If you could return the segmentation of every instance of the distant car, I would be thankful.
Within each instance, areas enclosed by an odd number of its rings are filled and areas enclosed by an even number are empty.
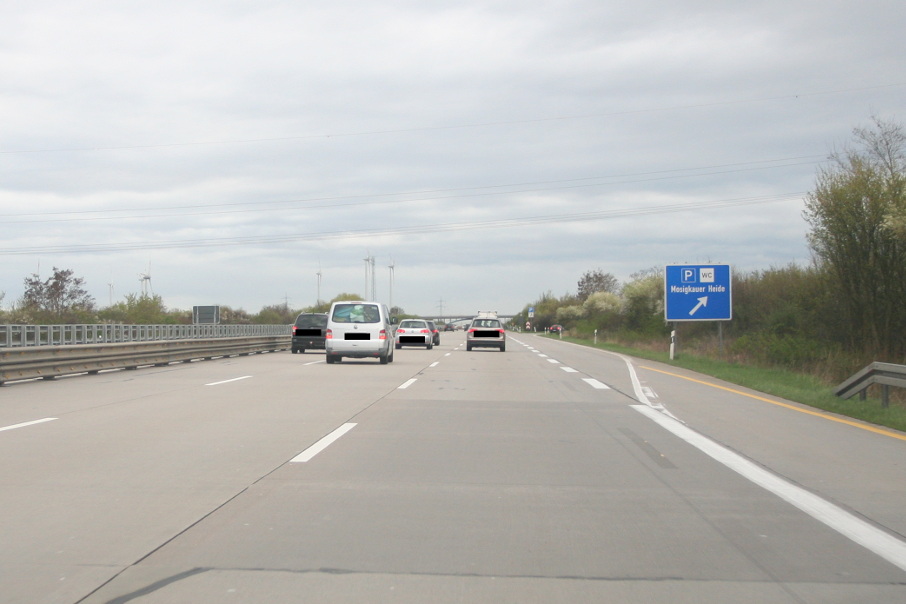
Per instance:
[[[550,333],[555,333],[560,334],[562,331],[562,326],[558,324],[554,324],[556,325],[552,325],[549,329]]]
[[[479,318],[473,319],[467,331],[466,348],[468,352],[477,347],[491,347],[498,348],[501,352],[505,352],[506,334],[503,325],[497,318]]]
[[[451,323],[447,323],[444,327],[444,331],[447,332],[451,332],[455,331],[455,327]]]
[[[404,319],[399,324],[397,328],[397,333],[396,348],[399,349],[403,346],[424,346],[429,350],[433,348],[434,342],[434,335],[427,321],[414,319]]]
[[[436,325],[433,321],[427,321],[428,325],[431,330],[433,335],[433,340],[432,338],[433,345],[440,345],[440,338],[439,331]]]
[[[292,327],[291,353],[303,353],[308,349],[325,349],[325,340],[328,318],[327,313],[300,313]]]

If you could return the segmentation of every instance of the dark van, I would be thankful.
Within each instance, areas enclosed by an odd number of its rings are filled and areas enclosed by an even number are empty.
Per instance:
[[[326,313],[302,313],[297,318],[293,327],[291,346],[292,353],[304,353],[306,349],[317,349],[321,350],[325,349],[325,340],[328,317]]]

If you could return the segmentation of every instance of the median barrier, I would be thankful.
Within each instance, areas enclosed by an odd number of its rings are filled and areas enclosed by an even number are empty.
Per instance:
[[[144,342],[122,342],[116,343],[21,346],[0,348],[0,385],[8,381],[39,378],[50,379],[60,376],[86,373],[93,374],[106,370],[119,369],[134,369],[144,366],[162,366],[171,363],[286,350],[291,346],[291,334],[283,335],[221,337],[205,339],[163,340]]]

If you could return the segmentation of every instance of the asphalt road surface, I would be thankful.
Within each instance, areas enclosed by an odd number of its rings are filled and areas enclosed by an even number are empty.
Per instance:
[[[7,385],[0,392],[0,603],[71,603],[528,602],[905,602],[906,582],[906,435],[823,413],[682,370],[531,335],[510,333],[506,353],[484,348],[465,352],[462,333],[443,333],[440,347],[397,349],[394,364],[348,360],[328,367],[322,353],[276,353]]]

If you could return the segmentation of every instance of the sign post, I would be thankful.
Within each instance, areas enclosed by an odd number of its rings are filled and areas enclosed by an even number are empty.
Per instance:
[[[725,264],[714,265],[667,265],[665,272],[665,318],[667,322],[708,321],[728,321],[732,319],[732,283],[730,266]],[[676,333],[675,328],[671,335],[670,358],[673,359],[676,342]]]

